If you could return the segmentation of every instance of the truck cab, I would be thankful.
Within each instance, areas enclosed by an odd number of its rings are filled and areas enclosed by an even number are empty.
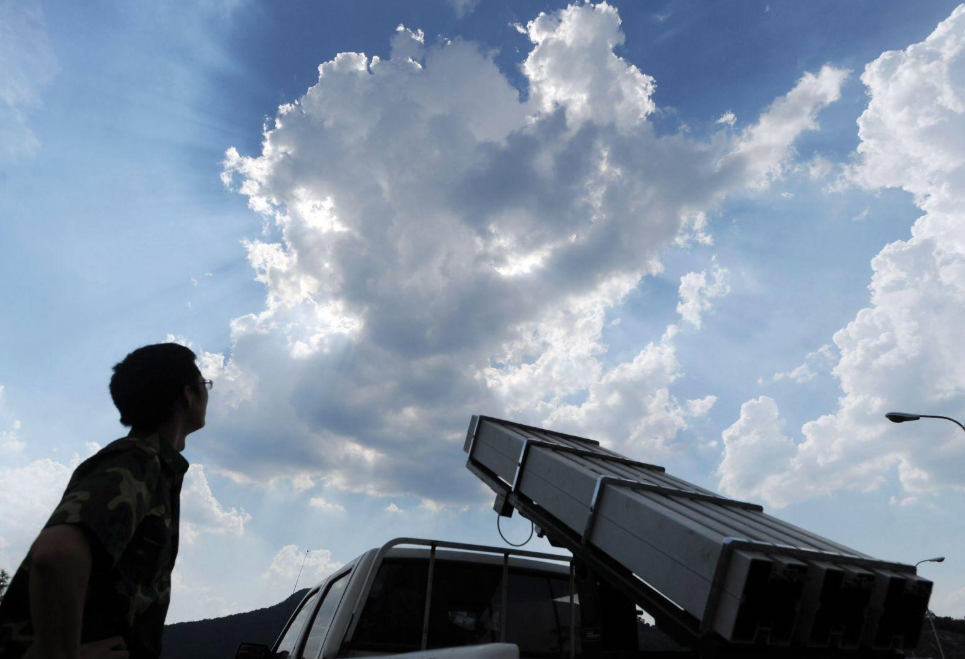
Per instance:
[[[309,590],[272,647],[242,644],[237,659],[328,659],[428,652],[430,656],[451,655],[493,659],[530,656],[536,659],[591,659],[611,650],[639,650],[637,609],[628,598],[606,589],[568,556],[420,539],[399,538],[361,555]]]

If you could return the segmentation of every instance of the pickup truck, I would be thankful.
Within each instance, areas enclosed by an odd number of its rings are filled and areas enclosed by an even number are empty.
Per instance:
[[[241,644],[235,659],[330,659],[407,654],[409,659],[620,659],[664,657],[714,659],[898,659],[916,648],[933,584],[917,575],[916,566],[877,559],[764,513],[758,504],[729,499],[669,474],[664,468],[617,454],[593,440],[484,416],[473,416],[466,436],[467,469],[496,493],[494,508],[500,517],[517,513],[532,522],[536,533],[568,554],[552,554],[402,537],[363,554],[308,592],[273,646]],[[655,628],[643,623],[643,611],[655,622]]]
[[[641,641],[649,647],[675,648],[674,644],[638,617],[638,610],[629,599],[595,578],[569,556],[422,539],[399,538],[362,554],[308,591],[272,647],[245,643],[240,646],[235,659],[332,659],[410,653],[415,657],[449,657],[453,659],[512,659],[530,657],[545,659],[594,658],[619,650],[639,651]]]

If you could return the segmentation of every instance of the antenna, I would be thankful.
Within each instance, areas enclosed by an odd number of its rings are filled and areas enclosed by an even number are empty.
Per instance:
[[[300,578],[300,575],[304,567],[308,555],[311,550],[306,550],[305,555],[297,576],[296,579],[292,594],[296,593],[298,582]]]

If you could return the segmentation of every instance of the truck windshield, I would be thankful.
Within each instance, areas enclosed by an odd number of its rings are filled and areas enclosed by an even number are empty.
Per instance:
[[[435,648],[506,642],[518,644],[521,656],[567,659],[570,651],[570,612],[568,575],[510,567],[506,600],[506,616],[502,615],[503,591],[503,566],[437,559],[434,568],[426,647]],[[357,650],[402,652],[421,649],[428,574],[428,559],[386,559],[380,567],[351,643],[351,648]],[[578,627],[576,656],[580,656]],[[505,623],[505,637],[500,628]],[[578,609],[575,618],[579,625]]]

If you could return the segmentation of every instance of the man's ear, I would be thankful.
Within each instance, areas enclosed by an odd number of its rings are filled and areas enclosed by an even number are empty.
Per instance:
[[[196,393],[192,385],[188,384],[183,386],[182,390],[182,394],[179,398],[179,401],[185,409],[190,409],[195,403]]]

